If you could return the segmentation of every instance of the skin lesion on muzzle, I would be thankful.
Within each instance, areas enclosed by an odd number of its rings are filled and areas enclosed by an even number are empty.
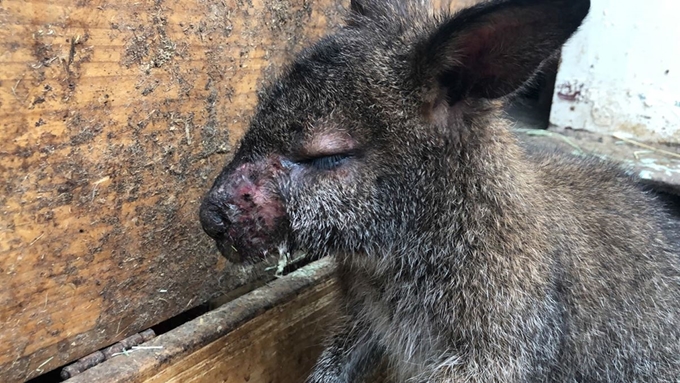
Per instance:
[[[265,161],[243,164],[232,170],[227,168],[219,178],[223,182],[217,182],[205,197],[199,211],[200,221],[204,231],[216,241],[216,245],[221,254],[231,262],[238,263],[253,263],[263,259],[268,252],[284,242],[287,224],[284,206],[273,185],[274,176],[282,172],[282,167],[270,159]]]

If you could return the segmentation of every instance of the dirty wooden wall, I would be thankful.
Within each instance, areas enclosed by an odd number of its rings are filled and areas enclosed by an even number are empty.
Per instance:
[[[145,328],[263,275],[264,264],[254,270],[227,266],[201,231],[196,216],[200,196],[207,190],[244,128],[256,98],[256,89],[294,52],[340,21],[341,2],[326,0],[227,0],[164,0],[131,2],[98,0],[2,0],[0,8],[0,286],[0,382],[24,381]]]
[[[27,380],[151,326],[214,297],[264,277],[266,264],[249,268],[229,266],[217,255],[210,240],[201,232],[196,215],[200,196],[207,190],[245,128],[256,98],[256,90],[295,52],[338,23],[347,0],[142,0],[134,2],[106,0],[0,0],[0,281],[0,381],[10,382]],[[449,0],[435,0],[436,7],[448,7]]]

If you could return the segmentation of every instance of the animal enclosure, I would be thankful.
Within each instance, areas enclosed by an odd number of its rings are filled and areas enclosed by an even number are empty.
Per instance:
[[[218,254],[211,239],[202,232],[197,215],[200,201],[225,163],[230,159],[256,105],[258,89],[270,81],[292,56],[340,24],[349,0],[146,0],[131,2],[105,0],[0,0],[0,234],[0,382],[51,382],[68,364],[95,356],[87,371],[74,370],[70,382],[242,382],[295,381],[306,375],[323,347],[323,337],[333,318],[333,300],[339,295],[330,261],[320,260],[279,278],[295,265],[286,265],[273,256],[253,266],[231,265]],[[532,130],[524,138],[538,145],[561,144],[564,150],[592,151],[633,161],[642,142],[622,142],[584,132],[566,138],[556,132],[539,134]],[[680,188],[680,178],[637,161],[637,171],[652,171],[647,179],[654,185],[676,193]],[[157,325],[185,313],[220,306],[167,332]],[[109,354],[99,351],[150,329],[159,334]],[[652,145],[651,154],[662,156],[678,167],[677,148]],[[473,0],[435,0],[433,9],[455,9],[477,2]]]

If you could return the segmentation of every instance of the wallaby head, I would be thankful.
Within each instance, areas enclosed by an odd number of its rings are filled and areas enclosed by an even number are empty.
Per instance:
[[[669,217],[617,167],[604,161],[521,150],[501,115],[502,103],[522,88],[575,32],[589,11],[589,0],[509,0],[484,2],[450,16],[432,16],[422,0],[354,0],[345,26],[303,52],[263,94],[250,127],[232,161],[224,168],[202,203],[200,216],[203,227],[226,257],[235,262],[254,262],[271,250],[305,250],[311,256],[336,255],[342,319],[307,382],[312,383],[356,383],[384,358],[399,382],[533,383],[538,382],[673,382],[680,376],[680,269]]]
[[[480,186],[468,181],[483,174],[493,179],[493,173],[512,159],[514,149],[493,145],[509,133],[498,117],[502,101],[522,87],[577,29],[589,10],[589,0],[507,0],[486,2],[446,17],[430,17],[426,6],[402,0],[353,0],[346,26],[301,53],[277,80],[264,91],[249,129],[232,161],[222,171],[201,206],[200,217],[204,230],[216,240],[219,250],[231,261],[254,261],[276,247],[303,248],[312,255],[385,253],[413,242],[432,240],[440,233],[450,236],[455,232],[455,215],[464,213],[467,196]],[[508,190],[497,190],[499,196]]]

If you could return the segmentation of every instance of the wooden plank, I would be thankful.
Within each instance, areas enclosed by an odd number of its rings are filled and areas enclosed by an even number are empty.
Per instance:
[[[109,383],[137,382],[154,383],[185,382],[189,383],[238,382],[300,382],[309,372],[322,349],[323,341],[336,316],[335,304],[338,294],[337,284],[332,275],[334,268],[330,259],[323,259],[268,284],[225,305],[152,340],[142,345],[148,350],[133,351],[129,356],[118,356],[66,381],[70,383],[104,382]]]
[[[212,242],[201,232],[197,217],[199,198],[206,191],[242,133],[255,102],[257,88],[297,51],[340,21],[341,2],[326,0],[143,0],[132,2],[105,0],[3,0],[0,5],[0,241],[0,382],[24,381],[119,340],[257,278],[267,278],[266,263],[253,268],[231,267],[214,252]]]

